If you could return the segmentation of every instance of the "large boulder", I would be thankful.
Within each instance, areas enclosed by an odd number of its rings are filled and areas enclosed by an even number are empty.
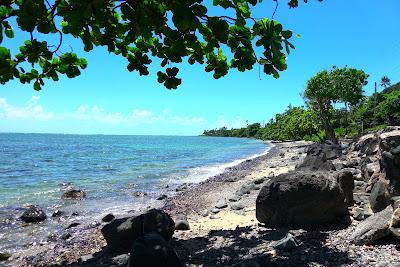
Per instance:
[[[45,213],[39,206],[31,205],[26,209],[20,218],[23,221],[27,223],[34,223],[44,221],[47,217],[47,215]]]
[[[176,253],[172,247],[161,235],[156,232],[147,232],[144,236],[140,237],[134,242],[130,256],[129,263],[129,267],[157,267],[161,266],[170,267],[179,267],[183,266],[178,257]]]
[[[371,244],[380,239],[390,234],[389,227],[391,220],[393,209],[390,205],[382,211],[378,212],[369,217],[365,220],[358,224],[350,238],[353,243],[357,245],[362,245]]]
[[[296,166],[296,169],[309,170],[318,171],[316,170],[326,171],[335,170],[335,167],[331,160],[339,158],[342,154],[342,151],[339,145],[336,145],[332,143],[324,143],[322,144],[314,144],[309,147],[307,151],[307,154],[303,161]]]
[[[174,232],[175,224],[171,217],[166,213],[160,210],[152,209],[141,215],[134,217],[130,217],[115,219],[111,222],[103,227],[101,231],[110,249],[115,252],[127,253],[130,251],[135,240],[140,237],[149,232],[157,232],[166,240],[170,240]]]
[[[326,172],[296,171],[290,173],[282,174],[267,183],[261,190],[256,201],[256,216],[259,221],[270,227],[293,226],[305,227],[314,226],[331,222],[348,215],[348,207],[353,203],[353,195],[354,181],[352,173],[347,171],[335,172]]]

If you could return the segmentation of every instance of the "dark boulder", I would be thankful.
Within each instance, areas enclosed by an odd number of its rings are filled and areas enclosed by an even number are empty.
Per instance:
[[[185,216],[181,214],[177,216],[175,220],[175,230],[181,230],[185,231],[186,230],[190,230],[190,226],[188,221],[186,217],[186,216]]]
[[[175,251],[172,247],[159,233],[155,232],[147,232],[144,236],[140,237],[134,242],[130,256],[129,263],[129,267],[179,267],[183,266],[178,257]]]
[[[114,215],[110,213],[110,214],[105,215],[102,219],[102,221],[107,223],[110,222],[115,219],[115,216]]]
[[[373,212],[375,213],[383,210],[388,206],[391,204],[391,199],[387,188],[388,186],[386,182],[381,180],[378,180],[373,186],[371,193],[369,197],[370,206]]]
[[[111,222],[103,227],[101,231],[110,249],[116,252],[128,253],[136,239],[142,236],[146,233],[154,231],[159,233],[164,239],[169,240],[171,239],[174,232],[175,225],[174,222],[168,214],[160,210],[152,209],[138,216],[115,219]]]
[[[305,227],[314,226],[331,222],[348,215],[348,207],[353,203],[353,196],[354,180],[351,172],[338,172],[334,173],[297,171],[280,175],[268,182],[261,190],[256,201],[256,216],[259,221],[270,227],[279,227],[286,226]]]
[[[64,199],[75,199],[79,200],[84,198],[86,197],[86,193],[83,191],[79,189],[69,188],[67,188],[63,194],[62,197]]]
[[[331,160],[337,158],[341,156],[341,151],[338,146],[322,144],[314,144],[309,147],[307,152],[307,156],[296,166],[296,169],[301,170],[309,170],[318,171],[316,170],[326,171],[335,170],[335,167]]]
[[[47,216],[43,210],[40,207],[32,205],[27,208],[20,218],[23,221],[27,223],[34,223],[44,221],[47,217]]]

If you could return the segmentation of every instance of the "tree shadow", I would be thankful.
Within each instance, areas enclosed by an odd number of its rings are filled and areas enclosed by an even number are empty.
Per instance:
[[[271,245],[271,241],[279,240],[286,236],[288,229],[271,229],[246,227],[242,227],[234,230],[218,230],[210,231],[208,235],[204,237],[195,237],[185,240],[174,240],[173,245],[184,263],[189,266],[193,265],[210,266],[239,266],[243,267],[248,266],[307,266],[312,265],[335,266],[341,266],[352,262],[347,252],[341,251],[331,246],[325,244],[330,229],[312,229],[297,231],[294,235],[298,246],[289,251],[272,250]]]

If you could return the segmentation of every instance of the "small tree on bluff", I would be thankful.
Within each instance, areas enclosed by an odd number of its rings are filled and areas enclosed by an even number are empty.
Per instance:
[[[324,70],[318,73],[307,82],[307,86],[304,92],[304,96],[308,105],[314,110],[318,111],[322,126],[324,128],[327,139],[337,143],[337,141],[331,121],[335,103],[343,103],[346,107],[358,104],[363,98],[363,86],[367,84],[368,75],[364,71],[351,68],[340,68],[334,67],[330,70]]]

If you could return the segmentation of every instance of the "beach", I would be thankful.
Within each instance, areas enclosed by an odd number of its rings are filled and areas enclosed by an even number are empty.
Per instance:
[[[244,161],[207,180],[195,185],[188,185],[187,188],[166,199],[159,208],[170,214],[174,220],[181,215],[185,216],[190,226],[190,230],[183,231],[175,230],[171,244],[185,266],[267,266],[271,264],[278,266],[395,266],[399,263],[398,252],[392,238],[381,240],[378,246],[357,246],[351,243],[350,237],[359,222],[353,219],[349,222],[339,221],[329,226],[306,229],[286,228],[269,229],[258,222],[255,215],[255,202],[260,189],[267,181],[280,174],[290,172],[305,158],[309,142],[293,142],[277,143],[264,155]],[[95,220],[90,227],[71,229],[71,237],[41,246],[36,246],[15,255],[5,265],[7,266],[126,266],[130,254],[115,255],[109,251],[100,230],[106,224]],[[296,250],[275,250],[270,243],[283,238],[289,234],[296,241]],[[232,198],[239,195],[237,199]]]

